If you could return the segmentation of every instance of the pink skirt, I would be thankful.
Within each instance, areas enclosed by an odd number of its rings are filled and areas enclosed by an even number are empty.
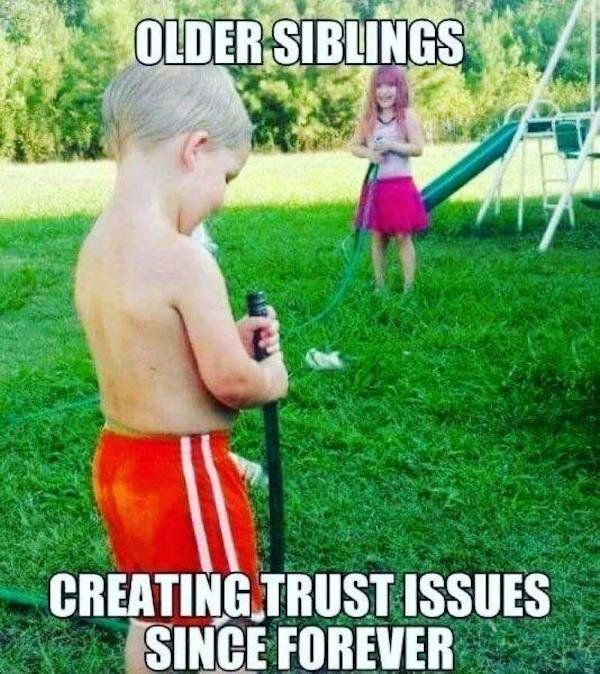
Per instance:
[[[411,176],[401,176],[382,179],[365,183],[362,190],[355,222],[357,228],[367,229],[380,234],[392,236],[397,235],[408,235],[427,229],[429,219],[420,195]]]

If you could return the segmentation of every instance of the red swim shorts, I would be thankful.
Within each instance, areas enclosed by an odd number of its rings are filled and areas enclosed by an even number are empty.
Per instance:
[[[118,570],[125,573],[243,573],[250,578],[253,620],[263,620],[262,596],[258,580],[258,564],[254,521],[243,478],[230,453],[227,432],[215,432],[196,436],[132,437],[103,429],[94,458],[93,483],[95,498],[108,534],[109,542]],[[211,625],[222,621],[209,617],[187,617],[177,614],[178,604],[174,597],[174,616],[168,617],[158,616],[148,622],[163,622],[178,625]]]

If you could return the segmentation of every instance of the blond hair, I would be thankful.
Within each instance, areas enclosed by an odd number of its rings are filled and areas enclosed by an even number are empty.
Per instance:
[[[231,148],[239,147],[251,141],[252,126],[245,108],[234,86],[232,78],[224,67],[213,65],[167,65],[145,66],[138,63],[133,63],[120,72],[110,83],[103,96],[102,109],[105,148],[110,155],[120,157],[127,141],[133,139],[148,143],[154,143],[184,133],[202,129],[219,145]]]

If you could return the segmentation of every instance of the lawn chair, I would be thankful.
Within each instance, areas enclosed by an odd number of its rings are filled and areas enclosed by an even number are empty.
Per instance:
[[[575,119],[557,121],[554,126],[554,130],[557,150],[564,158],[567,164],[567,174],[569,174],[569,160],[575,160],[579,158],[581,151],[590,128],[590,118],[577,118]],[[600,159],[600,152],[592,149],[585,158],[590,161],[590,186],[587,198],[583,199],[583,203],[588,206],[597,202],[600,197],[594,195],[594,164],[595,160]]]

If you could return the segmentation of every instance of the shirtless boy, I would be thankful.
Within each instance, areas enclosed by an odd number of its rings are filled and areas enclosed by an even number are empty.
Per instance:
[[[116,185],[110,203],[92,228],[81,249],[76,272],[76,302],[96,368],[105,423],[94,459],[93,488],[119,572],[243,572],[252,579],[252,608],[258,619],[262,618],[254,524],[243,480],[228,450],[228,431],[239,408],[258,406],[286,395],[287,374],[279,347],[279,330],[275,315],[234,321],[222,275],[212,256],[188,237],[199,221],[221,206],[226,186],[243,168],[250,149],[251,123],[227,71],[217,66],[144,66],[130,65],[110,83],[102,101],[106,141],[117,159]],[[126,671],[130,674],[146,674],[144,628],[152,624],[132,621],[126,645]],[[257,364],[252,357],[252,338],[257,329],[269,357]],[[175,615],[171,624],[212,624],[209,618],[189,619]]]

